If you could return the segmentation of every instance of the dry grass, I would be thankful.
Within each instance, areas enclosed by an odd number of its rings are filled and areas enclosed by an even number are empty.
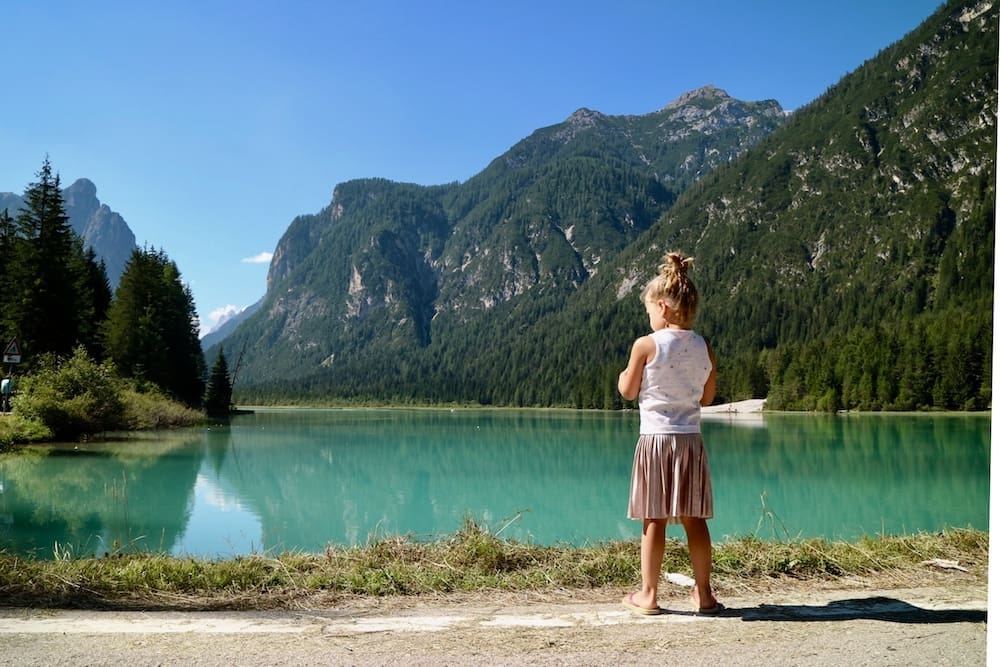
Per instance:
[[[258,554],[224,560],[209,560],[148,554],[121,554],[105,558],[59,558],[47,562],[0,554],[0,600],[7,606],[139,609],[267,609],[299,607],[307,600],[391,596],[423,596],[490,591],[507,594],[551,594],[634,585],[639,579],[639,548],[636,542],[611,542],[584,548],[533,545],[500,539],[469,520],[458,533],[447,539],[427,544],[397,537],[374,540],[364,547],[344,548],[330,546],[321,554],[289,553],[274,555]],[[939,534],[867,538],[852,543],[817,540],[770,542],[748,537],[717,544],[714,550],[714,583],[719,591],[759,587],[778,580],[830,582],[847,577],[889,577],[910,585],[934,574],[923,562],[934,558],[958,562],[974,577],[985,581],[989,534],[970,530],[954,530]],[[683,541],[668,541],[663,571],[691,573]]]

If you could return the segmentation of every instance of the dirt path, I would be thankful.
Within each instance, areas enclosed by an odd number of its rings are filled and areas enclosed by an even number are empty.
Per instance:
[[[565,665],[637,664],[648,661],[695,665],[986,665],[986,585],[962,583],[915,588],[892,588],[840,583],[829,588],[812,585],[785,586],[779,591],[723,598],[728,607],[720,618],[697,617],[690,612],[682,592],[660,599],[670,613],[651,617],[635,616],[617,604],[621,591],[588,591],[552,601],[500,594],[344,601],[307,610],[272,612],[113,612],[0,609],[0,654],[5,664],[20,665],[377,665],[493,665],[502,664]]]

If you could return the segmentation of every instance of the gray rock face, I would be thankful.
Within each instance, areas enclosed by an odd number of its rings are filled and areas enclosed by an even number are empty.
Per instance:
[[[135,236],[122,216],[100,202],[96,195],[96,187],[89,179],[79,179],[63,191],[64,199],[72,228],[84,239],[85,246],[93,248],[99,258],[104,260],[109,281],[113,289],[116,287],[126,264],[136,244]]]
[[[104,261],[109,282],[113,291],[116,287],[131,253],[136,247],[135,236],[122,216],[98,200],[96,185],[88,179],[82,177],[62,191],[65,206],[71,228],[83,239],[85,247],[93,248],[98,258]],[[18,195],[7,192],[0,194],[0,210],[6,208],[12,217],[16,217],[24,200]]]

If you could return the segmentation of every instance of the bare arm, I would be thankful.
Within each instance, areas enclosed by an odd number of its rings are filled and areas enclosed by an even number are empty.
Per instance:
[[[620,374],[618,380],[618,390],[624,399],[633,400],[638,397],[641,385],[643,370],[645,366],[655,353],[655,344],[651,336],[644,336],[634,341],[627,367]]]
[[[714,352],[706,340],[706,345],[711,364],[710,374],[705,383],[702,396],[700,401],[701,405],[706,406],[711,404],[715,397],[716,389],[716,361]]]

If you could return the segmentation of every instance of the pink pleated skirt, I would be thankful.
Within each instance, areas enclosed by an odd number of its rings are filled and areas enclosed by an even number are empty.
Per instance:
[[[711,518],[713,514],[713,496],[707,456],[700,433],[686,434],[644,434],[639,436],[635,451],[627,516],[633,519],[667,519],[670,524],[680,523],[680,517]]]

